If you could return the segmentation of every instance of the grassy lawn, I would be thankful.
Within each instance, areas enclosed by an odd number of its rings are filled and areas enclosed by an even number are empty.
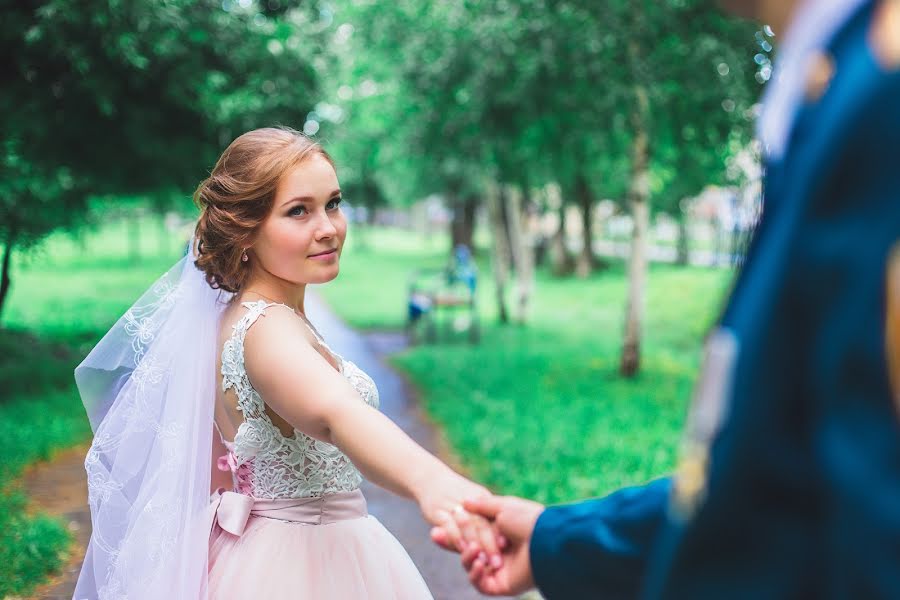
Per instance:
[[[493,287],[487,265],[482,263],[479,300],[484,328],[479,346],[456,343],[416,347],[394,357],[395,365],[408,374],[421,393],[427,412],[443,429],[472,476],[501,491],[554,502],[601,494],[623,485],[641,483],[672,469],[687,404],[698,367],[703,335],[715,318],[733,275],[727,270],[652,266],[648,284],[642,374],[628,382],[617,376],[626,286],[624,265],[614,262],[609,269],[586,280],[554,279],[542,272],[538,275],[532,321],[526,326],[497,326],[494,314]],[[365,249],[349,244],[338,281],[319,289],[336,311],[357,327],[396,328],[403,324],[406,283],[413,269],[442,265],[446,240],[383,230],[369,234]]]
[[[81,243],[66,235],[54,235],[33,251],[14,255],[11,289],[0,332],[0,437],[11,450],[0,465],[0,481],[6,482],[0,489],[0,598],[26,594],[49,573],[60,567],[71,537],[62,522],[44,515],[30,515],[25,509],[27,502],[17,478],[28,463],[52,457],[53,452],[89,439],[90,428],[73,380],[73,369],[96,342],[147,286],[179,257],[179,237],[174,235],[169,249],[162,253],[157,242],[147,239],[140,262],[128,260],[126,228],[116,222],[85,236]]]

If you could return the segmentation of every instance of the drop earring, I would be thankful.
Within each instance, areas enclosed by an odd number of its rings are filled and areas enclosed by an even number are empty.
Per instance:
[[[249,258],[246,252],[247,251],[244,251],[241,258],[241,261],[245,263],[248,262]]]

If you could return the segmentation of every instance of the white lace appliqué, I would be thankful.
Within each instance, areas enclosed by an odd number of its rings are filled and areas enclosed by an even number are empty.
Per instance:
[[[291,437],[285,437],[266,414],[264,401],[250,383],[244,365],[244,341],[247,331],[266,310],[275,304],[261,301],[243,303],[248,311],[233,327],[234,331],[223,347],[221,372],[223,379],[223,390],[234,388],[244,420],[236,432],[232,448],[236,464],[234,470],[237,490],[261,498],[289,498],[312,497],[358,489],[362,479],[360,473],[346,456],[335,446],[315,439],[297,430]],[[377,388],[371,378],[355,365],[332,352],[314,330],[310,328],[321,344],[338,360],[341,374],[347,379],[365,402],[377,409],[379,403]]]

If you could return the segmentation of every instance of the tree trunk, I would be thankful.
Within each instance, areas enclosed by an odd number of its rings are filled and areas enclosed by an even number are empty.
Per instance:
[[[548,196],[551,202],[555,202],[557,207],[559,224],[558,228],[550,240],[550,251],[551,267],[552,273],[556,276],[561,276],[569,274],[572,269],[572,262],[565,244],[566,234],[566,211],[567,205],[557,185],[548,186]]]
[[[2,322],[2,314],[11,284],[10,270],[11,262],[11,258],[16,238],[16,233],[12,230],[8,235],[6,240],[2,262],[2,267],[0,267],[0,322]]]
[[[576,262],[576,273],[579,278],[586,278],[590,276],[594,266],[593,247],[593,224],[592,211],[594,202],[593,195],[583,174],[579,172],[575,180],[575,192],[581,213],[582,227],[582,247]]]
[[[689,264],[689,249],[690,239],[688,223],[688,214],[680,210],[678,214],[678,236],[676,244],[676,265],[685,266]]]
[[[470,194],[461,199],[455,198],[452,202],[451,241],[452,248],[462,244],[474,251],[473,239],[477,206],[477,196]]]
[[[649,141],[644,120],[649,108],[647,93],[643,86],[638,85],[635,90],[637,102],[632,114],[634,137],[632,149],[632,173],[629,196],[634,225],[628,271],[628,296],[626,306],[625,332],[620,367],[621,374],[626,377],[633,377],[639,371],[640,365],[642,319],[643,319],[646,269],[647,234],[649,222],[649,169]]]
[[[509,276],[510,254],[510,247],[504,215],[504,209],[505,197],[501,186],[491,185],[488,194],[488,205],[490,217],[492,236],[492,270],[494,275],[496,298],[498,310],[498,318],[501,323],[508,323],[509,317],[506,302],[506,286]]]
[[[519,189],[510,185],[505,194],[506,202],[506,213],[512,262],[516,275],[516,319],[521,323],[527,322],[529,314],[531,296],[534,288],[534,252],[532,239],[523,224],[523,192]]]

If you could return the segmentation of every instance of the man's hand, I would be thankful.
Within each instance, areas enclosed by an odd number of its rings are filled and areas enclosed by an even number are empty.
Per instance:
[[[486,496],[464,502],[465,509],[474,514],[479,515],[493,522],[501,544],[503,560],[499,567],[489,563],[484,551],[476,544],[469,544],[461,554],[463,566],[468,572],[470,581],[480,592],[490,595],[509,595],[518,594],[534,587],[529,551],[530,538],[537,520],[544,508],[541,504],[515,497]],[[451,551],[446,532],[439,527],[432,530],[432,540]]]

